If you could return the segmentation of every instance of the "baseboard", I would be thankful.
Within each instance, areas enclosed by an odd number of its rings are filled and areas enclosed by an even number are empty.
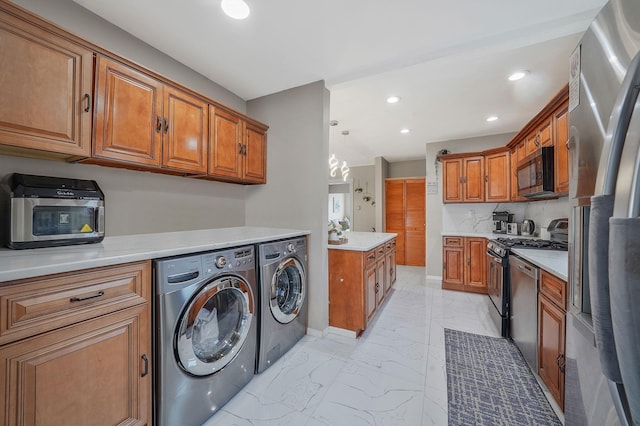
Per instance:
[[[329,328],[325,328],[324,330],[319,330],[308,327],[306,331],[309,336],[317,337],[321,338],[326,336],[329,332]]]
[[[346,337],[355,339],[357,338],[357,334],[353,331],[335,327],[329,326],[328,329],[328,333],[331,334]]]
[[[439,276],[427,275],[426,279],[429,280],[443,281],[442,280],[442,276]]]

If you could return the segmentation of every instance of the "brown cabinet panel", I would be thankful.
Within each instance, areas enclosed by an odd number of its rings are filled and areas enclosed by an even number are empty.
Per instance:
[[[244,164],[244,181],[248,183],[266,183],[266,129],[247,122],[245,128]]]
[[[367,322],[369,322],[372,318],[375,313],[377,304],[377,293],[376,289],[377,285],[377,269],[375,264],[368,267],[365,271],[366,304],[366,314]]]
[[[426,250],[426,235],[424,230],[410,231],[412,230],[405,230],[405,246],[404,265],[415,266],[425,266]]]
[[[396,280],[396,255],[395,246],[387,251],[385,260],[386,262],[385,268],[386,273],[385,280],[385,295],[387,294],[395,282]]]
[[[565,342],[565,311],[560,309],[543,294],[539,294],[538,299],[538,374],[560,406],[564,409],[564,388],[565,376],[564,372]]]
[[[0,144],[21,149],[25,148],[70,156],[89,157],[91,150],[91,99],[93,80],[93,55],[91,51],[5,13],[0,13],[0,100]]]
[[[202,100],[170,86],[166,86],[164,92],[164,99],[166,121],[164,129],[163,166],[169,168],[186,171],[206,173],[207,169],[208,134],[208,104]]]
[[[445,289],[487,294],[487,265],[486,248],[487,242],[485,238],[465,237],[443,237],[443,271],[442,288]]]
[[[425,179],[407,179],[405,182],[405,221],[404,225],[407,230],[424,231],[425,227],[425,214],[426,204],[425,183]]]
[[[484,179],[485,175],[484,168],[484,156],[468,157],[464,159],[464,175],[463,196],[464,202],[485,202],[485,184]]]
[[[510,201],[511,193],[511,173],[510,175],[511,166],[510,151],[505,151],[499,153],[485,156],[486,178],[486,202],[505,202]]]
[[[242,121],[238,116],[220,108],[210,107],[210,131],[208,173],[212,175],[231,177],[240,179],[242,175],[242,146],[243,134]]]
[[[7,385],[0,387],[0,401],[6,424],[95,425],[110,425],[121,424],[142,425],[151,424],[151,377],[149,373],[144,375],[143,355],[151,362],[148,303],[38,336],[0,347],[0,380]]]
[[[387,278],[386,263],[386,259],[383,253],[383,257],[377,261],[376,266],[376,285],[375,289],[376,299],[376,307],[380,306],[384,298],[385,294],[385,289],[387,286],[386,280]]]
[[[328,253],[329,273],[329,325],[340,328],[356,331],[363,331],[366,327],[367,319],[365,310],[366,304],[366,282],[364,276],[364,253],[359,251],[338,250],[330,249]]]
[[[569,116],[568,111],[568,104],[564,104],[559,110],[554,113],[553,121],[553,125],[555,149],[555,168],[554,172],[555,184],[555,192],[559,194],[568,194],[569,188],[569,160],[570,152],[568,148],[568,120]]]
[[[98,56],[97,61],[96,109],[95,114],[95,140],[93,150],[93,157],[156,167],[160,168],[162,160],[162,134],[166,125],[163,113],[163,86],[159,81],[109,58]]]
[[[556,304],[560,309],[566,310],[567,302],[567,296],[566,292],[567,288],[567,283],[563,280],[551,274],[544,270],[541,270],[540,279],[540,292],[545,295],[548,299]]]
[[[462,159],[455,159],[451,160],[442,160],[443,178],[443,202],[446,203],[463,202],[463,163]]]
[[[445,247],[443,249],[443,284],[464,285],[464,247]]]
[[[465,269],[465,285],[481,289],[486,292],[487,285],[486,282],[486,261],[487,243],[485,238],[466,238],[465,247],[466,264]]]

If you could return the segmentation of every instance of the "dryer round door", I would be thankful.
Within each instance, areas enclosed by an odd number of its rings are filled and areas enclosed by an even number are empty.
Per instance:
[[[243,278],[236,276],[225,276],[218,278],[204,286],[196,293],[180,317],[174,343],[179,364],[188,373],[197,376],[203,376],[213,374],[223,368],[234,359],[242,347],[248,335],[255,310],[254,297],[250,286]]]
[[[271,284],[270,299],[270,305],[272,314],[277,321],[284,324],[291,322],[297,317],[302,307],[305,296],[306,288],[304,269],[301,263],[295,258],[289,258],[280,263],[273,276]]]

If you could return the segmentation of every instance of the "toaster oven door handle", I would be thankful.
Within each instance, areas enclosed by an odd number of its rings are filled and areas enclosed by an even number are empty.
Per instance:
[[[105,211],[104,206],[99,206],[94,208],[95,212],[94,217],[95,223],[94,230],[99,234],[104,234],[105,229]]]

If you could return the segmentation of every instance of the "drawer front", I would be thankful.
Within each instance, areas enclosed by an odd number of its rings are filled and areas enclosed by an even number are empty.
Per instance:
[[[385,257],[386,250],[386,246],[387,245],[383,244],[377,247],[376,248],[376,259],[378,259],[378,260]]]
[[[376,255],[377,249],[375,248],[371,250],[370,250],[365,253],[365,265],[368,266],[375,263],[376,259]]]
[[[463,237],[444,237],[444,244],[442,245],[449,247],[462,247],[463,245]]]
[[[129,307],[145,303],[149,300],[151,279],[150,261],[134,263],[42,277],[18,281],[0,286],[0,345],[31,336]]]
[[[566,282],[544,270],[541,270],[540,281],[540,292],[546,296],[560,308],[566,311]]]

